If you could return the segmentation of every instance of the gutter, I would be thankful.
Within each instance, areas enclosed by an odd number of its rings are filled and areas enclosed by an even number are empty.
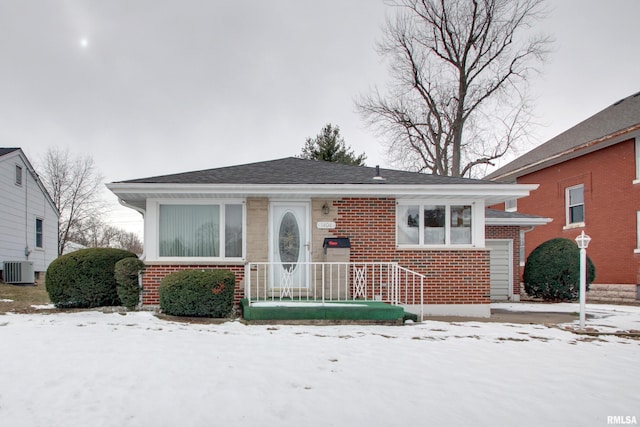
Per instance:
[[[123,206],[134,210],[140,213],[144,219],[146,211],[143,209],[129,204],[125,201],[119,197],[118,198],[118,202]],[[143,261],[146,259],[146,246],[144,243],[144,238],[143,241],[143,252],[140,256],[139,259]],[[142,279],[142,274],[140,271],[138,279],[139,279],[139,286],[142,287],[141,281]],[[142,298],[142,291],[140,294],[140,298]]]
[[[520,218],[485,218],[485,224],[497,226],[502,225],[527,226],[532,227],[528,230],[525,230],[526,232],[531,231],[534,227],[548,224],[554,220],[551,218],[547,218],[541,217],[539,218],[528,218],[524,219]]]
[[[511,184],[488,182],[486,184],[404,185],[337,184],[209,184],[146,183],[111,183],[106,186],[121,199],[128,194],[153,194],[160,195],[164,193],[170,194],[195,195],[199,194],[208,195],[237,195],[241,194],[262,195],[276,194],[280,195],[305,194],[312,196],[412,196],[444,196],[448,198],[455,196],[482,198],[486,196],[522,197],[528,196],[530,192],[538,188],[538,184]]]

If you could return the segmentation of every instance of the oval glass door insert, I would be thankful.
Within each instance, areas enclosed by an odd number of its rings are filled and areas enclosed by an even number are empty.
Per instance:
[[[286,212],[283,216],[280,223],[278,235],[278,247],[280,260],[283,264],[283,268],[288,271],[292,271],[296,269],[296,263],[299,259],[300,253],[300,232],[298,222],[295,216],[292,212]]]

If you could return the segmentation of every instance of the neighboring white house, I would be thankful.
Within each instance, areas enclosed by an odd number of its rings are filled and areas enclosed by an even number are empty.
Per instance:
[[[57,256],[58,244],[58,224],[59,214],[51,198],[21,148],[0,148],[0,273],[3,280],[10,281],[10,271],[4,271],[5,263],[10,263],[9,268],[26,267],[25,272],[34,271],[36,281]],[[33,275],[26,274],[27,279],[18,281],[26,283],[33,281]]]

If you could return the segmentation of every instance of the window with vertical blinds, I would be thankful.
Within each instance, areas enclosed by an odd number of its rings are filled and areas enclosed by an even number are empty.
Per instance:
[[[243,258],[243,204],[187,205],[162,204],[159,208],[159,257],[201,258]]]

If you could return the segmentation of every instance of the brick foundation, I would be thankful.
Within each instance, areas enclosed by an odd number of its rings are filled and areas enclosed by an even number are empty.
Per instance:
[[[142,276],[142,306],[155,306],[159,305],[159,288],[161,280],[166,276],[174,272],[186,269],[197,269],[201,270],[214,269],[227,269],[232,271],[236,276],[236,283],[234,297],[234,302],[237,306],[244,295],[244,291],[241,285],[244,278],[244,266],[240,265],[217,265],[213,266],[193,265],[158,265],[152,264],[146,266]]]
[[[635,305],[640,304],[640,299],[638,299],[638,285],[614,284],[590,284],[586,297],[586,302],[589,303],[612,304],[630,304]],[[521,301],[541,301],[543,300],[530,297],[524,290],[524,284],[521,284]]]
[[[633,304],[640,303],[640,300],[637,299],[638,295],[638,285],[597,284],[591,284],[588,292],[587,293],[587,302],[592,303],[604,303],[627,304]]]

